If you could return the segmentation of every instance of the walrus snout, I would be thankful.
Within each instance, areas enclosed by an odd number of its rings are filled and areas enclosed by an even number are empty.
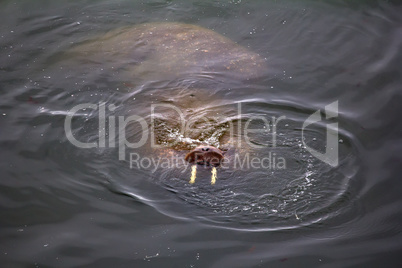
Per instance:
[[[199,146],[194,149],[185,156],[185,160],[189,162],[190,163],[194,163],[202,165],[220,166],[221,162],[224,157],[224,152],[217,148],[212,146]]]

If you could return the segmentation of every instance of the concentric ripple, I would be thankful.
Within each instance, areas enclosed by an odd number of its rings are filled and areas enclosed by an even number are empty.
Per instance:
[[[205,130],[220,133],[219,138],[214,145],[228,150],[226,156],[227,163],[218,168],[217,184],[211,185],[211,168],[198,166],[195,184],[190,184],[191,169],[189,165],[173,166],[166,168],[156,168],[148,173],[154,184],[165,189],[165,193],[158,191],[152,193],[134,191],[141,199],[152,200],[148,203],[162,213],[175,217],[198,220],[221,227],[255,231],[286,229],[309,225],[338,215],[354,197],[349,181],[358,170],[355,141],[352,135],[342,128],[345,119],[339,116],[339,166],[333,167],[316,158],[305,148],[307,146],[321,152],[326,150],[326,122],[309,126],[304,131],[304,144],[302,138],[302,124],[314,110],[302,109],[297,105],[292,106],[288,103],[266,103],[255,100],[241,102],[243,114],[236,114],[238,104],[225,104],[221,106],[229,114],[212,124],[203,126]],[[180,139],[183,145],[180,149],[184,150],[187,146],[192,147],[201,143],[199,138],[183,137],[179,130],[166,124],[162,124],[171,139]],[[183,151],[168,149],[154,152],[156,157],[163,158],[167,152],[183,157]],[[263,131],[248,132],[246,140],[244,129],[249,120],[248,129],[258,129]],[[272,123],[276,120],[276,133],[272,131]],[[239,131],[232,135],[230,126]],[[125,188],[126,195],[130,195],[130,189]]]

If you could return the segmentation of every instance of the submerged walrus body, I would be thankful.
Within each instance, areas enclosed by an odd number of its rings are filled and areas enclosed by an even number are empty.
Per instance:
[[[81,43],[70,50],[71,56],[78,58],[85,63],[90,63],[93,68],[87,72],[93,76],[94,70],[102,70],[103,74],[117,76],[123,81],[130,81],[135,89],[140,88],[142,93],[144,88],[157,81],[165,81],[159,84],[170,85],[159,89],[154,87],[147,89],[152,91],[156,99],[142,99],[140,104],[136,103],[137,111],[144,111],[153,103],[168,103],[174,105],[181,110],[186,120],[193,120],[195,127],[183,134],[173,136],[179,126],[177,113],[166,109],[156,114],[155,126],[152,130],[155,134],[157,143],[166,145],[178,151],[193,149],[187,154],[186,161],[217,166],[223,158],[223,153],[219,148],[226,132],[224,128],[228,125],[227,117],[231,114],[226,110],[230,104],[221,105],[223,98],[216,95],[216,91],[229,88],[229,84],[246,82],[264,75],[267,69],[265,60],[256,53],[250,51],[227,38],[211,30],[194,25],[179,23],[148,23],[114,30],[100,37]],[[223,119],[210,119],[218,114],[223,114]]]
[[[179,23],[150,23],[114,30],[99,38],[82,43],[71,51],[82,56],[87,61],[104,65],[109,64],[114,70],[127,71],[135,79],[151,76],[154,78],[164,78],[171,79],[195,74],[199,77],[208,76],[213,79],[222,76],[237,80],[244,80],[259,77],[265,70],[265,60],[258,55],[235,43],[229,39],[211,30],[194,25]]]

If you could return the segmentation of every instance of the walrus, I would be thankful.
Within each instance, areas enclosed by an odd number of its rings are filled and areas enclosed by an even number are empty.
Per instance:
[[[102,36],[85,41],[75,46],[68,53],[76,59],[80,58],[84,63],[91,63],[95,67],[89,71],[100,70],[109,75],[112,73],[124,81],[130,81],[134,88],[138,88],[155,81],[169,81],[170,84],[175,84],[171,81],[178,81],[178,90],[171,89],[172,95],[164,98],[162,93],[158,98],[159,103],[173,103],[182,110],[184,115],[187,119],[198,116],[204,103],[211,103],[211,95],[208,90],[218,87],[224,87],[237,81],[249,81],[263,76],[267,69],[266,62],[264,58],[214,31],[195,25],[172,22],[155,22],[136,25],[113,30]],[[176,115],[163,112],[160,116],[162,122],[158,121],[155,129],[156,139],[160,144],[166,143],[171,144],[171,148],[178,151],[191,149],[184,158],[188,162],[211,166],[216,175],[215,167],[219,166],[224,156],[225,152],[218,148],[221,144],[211,144],[206,136],[216,132],[202,127],[203,133],[184,133],[192,142],[181,142],[174,143],[166,141],[172,138],[172,127],[166,131],[169,126],[174,126],[177,122]],[[146,109],[151,101],[144,101],[137,105],[137,110],[142,111]],[[193,93],[186,93],[190,88],[194,88]]]

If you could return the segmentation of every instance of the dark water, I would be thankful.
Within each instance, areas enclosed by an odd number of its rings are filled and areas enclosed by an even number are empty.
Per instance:
[[[1,217],[0,267],[340,267],[399,267],[402,263],[401,171],[402,123],[399,117],[402,111],[402,7],[398,1],[242,1],[229,1],[5,1],[0,2],[0,71]],[[190,69],[174,78],[162,75],[158,64],[132,73],[125,63],[132,56],[118,50],[112,61],[101,57],[89,60],[73,53],[82,42],[99,39],[104,34],[119,28],[150,22],[179,22],[199,25],[223,35],[261,57],[269,67],[256,79],[234,79],[216,73],[207,75]],[[178,141],[168,148],[152,149],[149,142],[137,149],[125,147],[125,160],[119,160],[119,135],[116,134],[115,147],[110,147],[110,117],[118,125],[119,117],[140,116],[151,124],[151,104],[174,104],[185,111],[186,120],[195,120],[198,131],[180,134],[177,118],[163,110],[156,113],[159,142]],[[210,185],[211,169],[198,167],[196,182],[190,185],[191,168],[187,166],[154,166],[152,159],[182,159],[189,148],[201,142],[225,149],[232,166],[218,168],[216,184]],[[106,146],[86,149],[75,147],[66,137],[65,120],[72,108],[83,103],[97,104],[97,110],[88,108],[77,112],[72,121],[73,136],[86,143],[99,141],[99,105],[105,103],[107,120],[105,128]],[[335,152],[337,146],[337,164],[326,163],[312,154],[308,147],[322,154],[327,150]],[[236,156],[267,160],[264,167],[241,167]],[[127,127],[126,136],[137,143],[143,134],[138,122]],[[250,144],[246,143],[244,131],[247,121],[254,118],[248,128],[269,130],[249,134]],[[318,109],[323,120],[307,126],[303,125]],[[338,108],[334,118],[328,118],[328,105],[336,103]],[[140,166],[129,162],[129,153],[138,154]],[[336,142],[326,146],[335,136],[327,137],[327,130],[337,130]],[[275,132],[271,123],[282,116]],[[270,123],[267,127],[260,118],[266,118]],[[285,169],[278,164],[283,158]]]

